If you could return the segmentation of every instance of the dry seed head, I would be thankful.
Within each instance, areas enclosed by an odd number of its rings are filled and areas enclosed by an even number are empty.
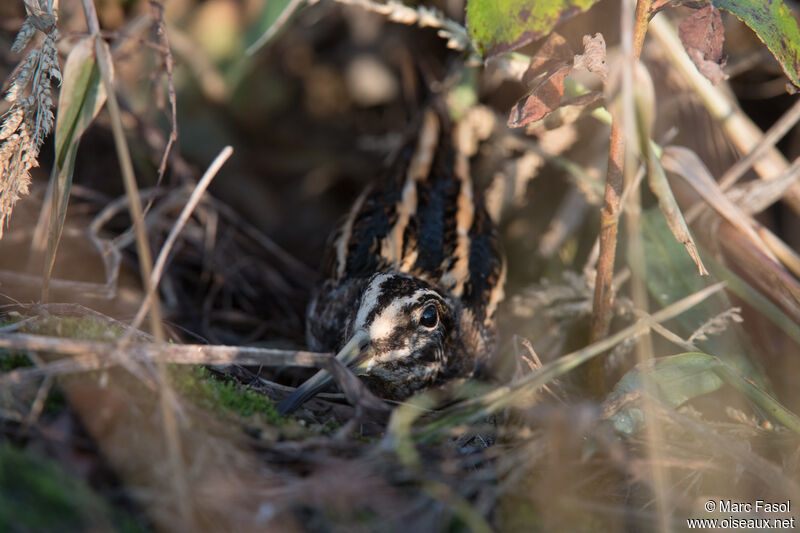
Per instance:
[[[15,53],[20,53],[27,45],[35,34],[36,30],[30,19],[26,19],[17,36],[12,46],[11,51]]]
[[[0,128],[0,239],[2,236],[5,224],[17,199],[22,195],[27,194],[30,181],[29,169],[38,165],[37,159],[41,143],[53,127],[54,121],[52,87],[52,81],[61,82],[61,77],[57,56],[56,42],[58,35],[56,27],[56,16],[45,0],[26,0],[28,15],[15,40],[12,51],[16,53],[22,52],[38,31],[44,35],[39,44],[30,51],[11,75],[5,99],[12,104],[5,117]]]
[[[11,136],[17,129],[21,123],[23,118],[23,112],[21,107],[15,106],[6,116],[3,122],[2,130],[0,128],[0,141],[4,140]],[[4,144],[0,149],[0,154],[2,154],[2,150],[5,146]]]

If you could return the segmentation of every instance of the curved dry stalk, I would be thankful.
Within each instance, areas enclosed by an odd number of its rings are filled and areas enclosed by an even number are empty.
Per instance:
[[[146,295],[131,325],[134,329],[138,328],[156,299],[156,292],[170,252],[179,234],[183,228],[208,187],[223,165],[233,153],[232,147],[227,146],[217,156],[206,171],[194,189],[190,197],[172,228],[158,256],[149,279]],[[131,333],[127,333],[123,343],[129,338]]]

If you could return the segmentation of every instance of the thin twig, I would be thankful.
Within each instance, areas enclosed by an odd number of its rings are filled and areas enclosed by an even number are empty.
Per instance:
[[[607,335],[613,316],[613,288],[612,284],[619,219],[621,211],[621,196],[624,184],[623,175],[625,141],[621,117],[615,116],[612,125],[609,152],[609,159],[603,208],[601,212],[600,237],[590,339],[593,343]],[[648,14],[651,0],[638,0],[636,11],[636,17],[633,34],[633,47],[632,54],[635,61],[639,58],[647,29]],[[589,377],[590,385],[596,393],[604,393],[606,389],[603,362],[598,359],[589,366]]]
[[[136,234],[137,249],[143,285],[148,294],[152,291],[150,284],[152,260],[133,166],[122,123],[121,114],[112,79],[112,58],[107,45],[99,36],[100,27],[93,0],[83,0],[84,9],[91,34],[95,37],[95,49],[97,65],[105,88],[112,129],[127,197]],[[159,402],[168,453],[173,471],[172,479],[180,514],[187,528],[194,529],[194,514],[190,499],[181,447],[180,434],[173,405],[174,401],[174,394],[166,381],[164,368],[159,366]],[[157,340],[163,341],[165,336],[161,319],[160,302],[155,294],[150,314],[153,333]]]
[[[333,354],[311,352],[235,346],[193,345],[162,343],[130,343],[122,348],[118,342],[95,341],[27,334],[0,334],[0,348],[19,351],[52,353],[70,357],[53,361],[36,367],[22,368],[0,375],[0,383],[7,385],[24,382],[47,375],[57,376],[104,369],[115,366],[125,359],[141,362],[154,363],[162,362],[197,365],[220,365],[233,364],[245,366],[290,366],[323,368]],[[114,352],[125,351],[125,357],[113,357]]]
[[[114,138],[124,185],[136,236],[136,241],[142,280],[145,290],[149,291],[149,283],[152,266],[152,258],[142,212],[142,206],[129,149],[123,128],[120,109],[116,96],[110,69],[111,65],[111,58],[106,44],[98,37],[95,41],[95,50],[97,57],[97,63],[107,95],[108,108],[111,119],[112,134]],[[151,310],[151,328],[156,339],[164,340],[165,336],[161,319],[161,313],[160,304],[156,301]],[[92,0],[84,0],[84,4],[91,4]]]

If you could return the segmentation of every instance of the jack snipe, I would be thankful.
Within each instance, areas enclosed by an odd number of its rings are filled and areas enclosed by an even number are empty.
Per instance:
[[[387,179],[370,185],[358,198],[344,221],[332,236],[323,265],[323,280],[307,310],[307,340],[311,350],[337,352],[336,358],[365,380],[372,391],[386,399],[405,399],[416,391],[455,377],[470,377],[481,362],[492,355],[495,342],[495,312],[504,295],[505,261],[494,226],[472,184],[467,157],[457,150],[452,134],[433,111],[426,111],[419,134],[402,148],[392,166]],[[279,409],[283,414],[294,410],[324,388],[331,380],[330,374],[321,370],[282,402]]]

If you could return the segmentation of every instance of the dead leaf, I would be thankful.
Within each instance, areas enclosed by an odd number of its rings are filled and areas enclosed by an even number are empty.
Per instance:
[[[709,3],[683,20],[679,27],[679,35],[689,56],[695,64],[700,72],[714,84],[729,78],[722,70],[726,62],[726,57],[722,49],[724,38],[724,30],[720,13],[718,9]]]
[[[507,123],[508,127],[513,128],[521,127],[541,119],[560,106],[560,102],[564,91],[564,79],[571,69],[569,65],[565,65],[547,76],[527,95],[518,101],[510,111]]]
[[[542,142],[542,136],[547,134],[564,126],[573,124],[603,104],[603,95],[600,91],[595,91],[571,98],[562,99],[558,108],[546,116],[543,120],[530,124],[526,130],[526,135],[538,137]],[[553,154],[555,152],[547,152]]]
[[[584,54],[579,54],[574,56],[573,65],[573,69],[584,69],[599,76],[605,82],[608,75],[608,69],[606,61],[606,46],[604,38],[601,33],[597,33],[593,36],[587,35],[583,37]]]
[[[573,52],[564,38],[556,32],[552,32],[548,37],[536,53],[531,59],[527,70],[522,79],[523,83],[529,86],[536,84],[537,78],[544,75],[549,75],[554,72],[571,63],[573,58]]]
[[[708,169],[696,153],[687,148],[676,146],[667,146],[664,151],[661,161],[664,169],[681,177],[716,211],[745,237],[764,255],[778,265],[779,261],[753,228],[755,220],[745,213],[724,194]]]
[[[521,127],[544,118],[563,105],[576,105],[585,107],[597,102],[597,94],[584,98],[580,96],[573,101],[562,103],[561,99],[564,93],[564,78],[576,67],[598,74],[604,81],[607,74],[605,44],[602,34],[598,33],[593,36],[584,36],[584,54],[575,55],[563,37],[554,31],[531,59],[527,70],[522,77],[522,82],[532,88],[530,92],[518,101],[510,111],[507,125],[512,128]]]
[[[525,85],[532,87],[531,92],[519,100],[510,111],[507,125],[512,128],[521,127],[541,119],[560,106],[561,98],[564,92],[564,79],[571,69],[573,52],[565,40],[560,34],[553,32],[547,38],[540,48],[531,59],[527,70],[521,79]]]

